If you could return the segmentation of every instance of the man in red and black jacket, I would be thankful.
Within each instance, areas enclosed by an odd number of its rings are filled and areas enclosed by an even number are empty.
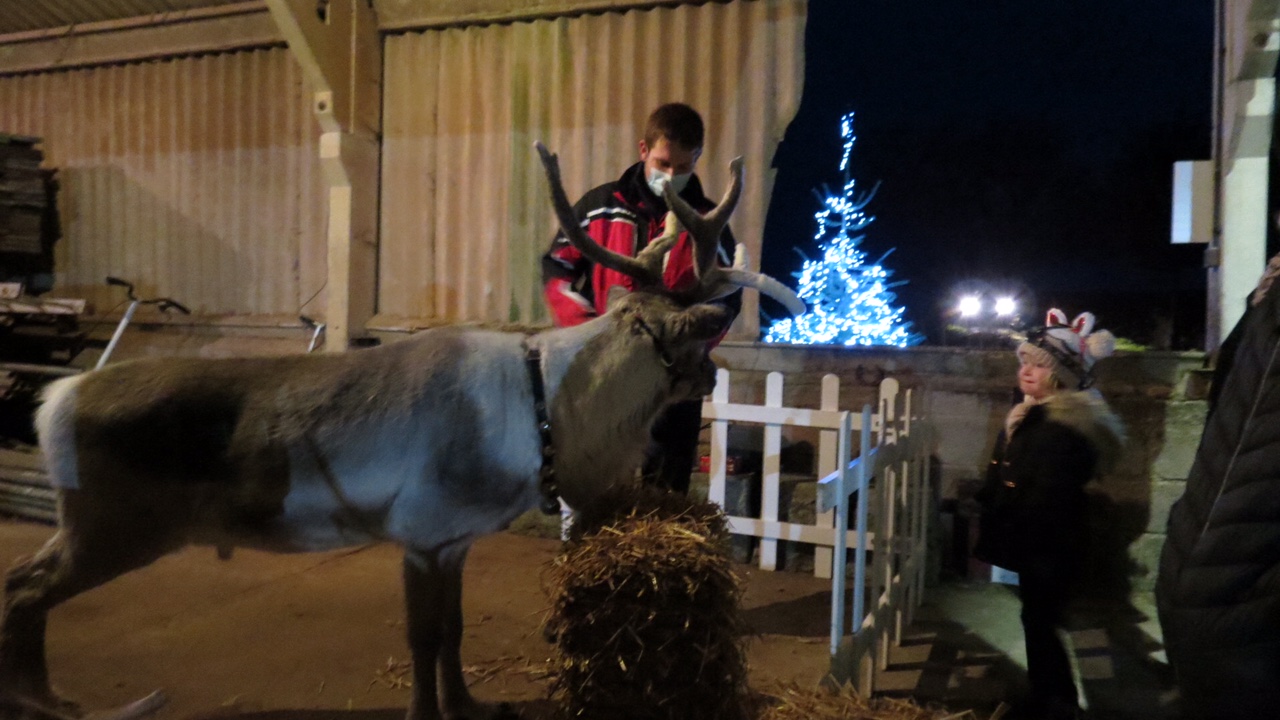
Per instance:
[[[706,213],[716,205],[704,195],[699,181],[693,173],[703,145],[705,131],[701,116],[687,104],[671,103],[658,107],[650,116],[639,149],[640,161],[627,169],[619,180],[589,190],[573,207],[588,235],[608,250],[633,257],[662,233],[668,209],[661,192],[668,182],[693,209]],[[579,324],[606,312],[609,289],[615,285],[634,290],[634,278],[586,260],[559,232],[541,262],[545,296],[557,326],[565,327]],[[701,401],[673,404],[655,422],[642,472],[645,482],[687,493],[696,453],[701,421]],[[695,284],[693,240],[684,231],[667,255],[663,275],[665,286],[680,290]],[[727,226],[720,239],[719,263],[730,265],[735,242]],[[740,290],[718,301],[737,315],[741,305]]]

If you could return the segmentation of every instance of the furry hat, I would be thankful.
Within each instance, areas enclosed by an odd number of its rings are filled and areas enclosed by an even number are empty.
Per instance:
[[[1017,352],[1020,361],[1051,367],[1054,376],[1064,388],[1084,389],[1092,385],[1094,378],[1092,372],[1095,362],[1111,355],[1115,348],[1115,338],[1108,330],[1094,330],[1096,319],[1091,313],[1082,313],[1069,323],[1064,312],[1055,308],[1048,311],[1044,327],[1029,332],[1026,341],[1019,345]]]

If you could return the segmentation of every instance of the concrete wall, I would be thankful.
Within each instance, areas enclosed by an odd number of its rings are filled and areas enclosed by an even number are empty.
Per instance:
[[[764,376],[773,370],[785,373],[786,405],[817,407],[820,377],[831,372],[841,377],[842,407],[855,411],[874,397],[874,386],[884,374],[892,375],[921,396],[924,412],[937,431],[936,476],[939,499],[959,500],[961,511],[983,473],[1001,423],[1014,398],[1016,359],[1012,351],[957,348],[861,349],[798,347],[730,342],[716,350],[717,363],[731,371],[731,399],[736,402],[762,402]],[[1150,589],[1154,582],[1170,504],[1180,496],[1200,438],[1205,416],[1203,355],[1199,353],[1148,352],[1117,355],[1098,365],[1098,388],[1125,423],[1129,435],[1124,457],[1116,469],[1090,487],[1094,510],[1089,584],[1102,589]],[[797,435],[789,439],[798,443],[808,439]]]

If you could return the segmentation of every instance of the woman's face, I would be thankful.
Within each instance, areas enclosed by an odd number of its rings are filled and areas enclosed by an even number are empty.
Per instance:
[[[1056,392],[1058,386],[1052,376],[1052,371],[1049,367],[1026,360],[1022,360],[1018,374],[1018,380],[1021,391],[1028,397],[1038,401]]]

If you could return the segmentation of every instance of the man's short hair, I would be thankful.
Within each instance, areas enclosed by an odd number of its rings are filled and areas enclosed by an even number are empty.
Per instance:
[[[705,130],[702,119],[698,112],[685,103],[667,103],[654,110],[648,118],[644,138],[646,144],[650,149],[664,136],[670,143],[686,150],[700,150],[703,146]]]

